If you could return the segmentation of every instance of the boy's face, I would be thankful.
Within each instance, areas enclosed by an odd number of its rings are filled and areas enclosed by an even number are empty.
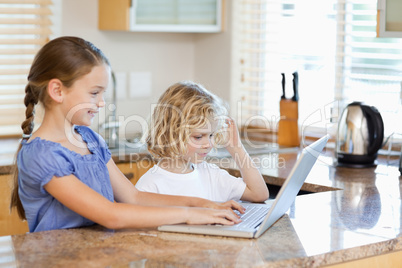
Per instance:
[[[215,133],[217,129],[218,123],[216,120],[208,120],[207,123],[203,127],[194,129],[191,130],[189,140],[187,144],[187,153],[184,157],[185,160],[195,164],[203,162],[208,153],[210,152],[213,147],[213,140]]]

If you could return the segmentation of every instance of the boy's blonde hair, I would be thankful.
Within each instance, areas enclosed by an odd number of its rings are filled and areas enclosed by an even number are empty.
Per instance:
[[[210,120],[218,120],[218,126],[213,142],[220,145],[225,139],[225,133],[221,131],[224,121],[227,116],[227,110],[222,100],[207,90],[202,85],[189,81],[182,81],[170,86],[160,98],[154,110],[152,117],[148,135],[146,139],[149,151],[156,159],[165,158],[178,158],[187,153],[187,144],[189,140],[190,133],[192,129],[200,128],[211,124]]]

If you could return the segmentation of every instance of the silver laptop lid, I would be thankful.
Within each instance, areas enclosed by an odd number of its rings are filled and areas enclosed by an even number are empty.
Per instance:
[[[329,138],[328,134],[303,149],[301,153],[287,178],[281,188],[272,206],[260,227],[254,237],[258,237],[262,234],[286,212],[290,208],[303,184],[310,171],[326,144]]]

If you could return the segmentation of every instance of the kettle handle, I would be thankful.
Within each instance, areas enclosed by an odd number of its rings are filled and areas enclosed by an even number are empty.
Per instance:
[[[373,129],[372,133],[369,133],[370,137],[373,141],[373,143],[369,145],[368,150],[368,154],[375,154],[382,146],[384,135],[384,127],[382,118],[380,114],[376,108],[372,106],[366,106],[362,105],[361,108],[364,114],[368,117],[367,119],[368,125],[371,121]]]

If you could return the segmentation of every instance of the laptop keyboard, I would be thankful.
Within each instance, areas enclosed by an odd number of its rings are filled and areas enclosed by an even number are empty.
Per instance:
[[[246,207],[246,212],[243,214],[238,213],[241,217],[242,222],[238,223],[236,226],[240,228],[253,228],[258,226],[262,221],[266,215],[270,207],[271,206],[249,206],[251,207]]]

